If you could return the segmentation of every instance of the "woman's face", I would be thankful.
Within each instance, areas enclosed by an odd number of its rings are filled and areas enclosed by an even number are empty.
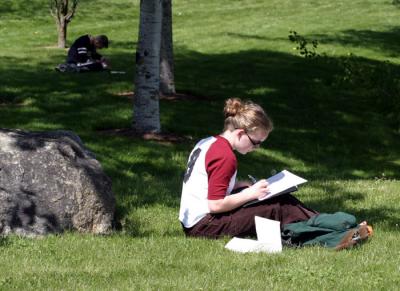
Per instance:
[[[242,129],[241,128],[237,135],[237,141],[235,147],[236,151],[237,151],[242,154],[245,154],[254,150],[260,147],[261,143],[265,141],[268,136],[268,132],[267,132],[263,130],[257,130],[253,132],[249,133]]]

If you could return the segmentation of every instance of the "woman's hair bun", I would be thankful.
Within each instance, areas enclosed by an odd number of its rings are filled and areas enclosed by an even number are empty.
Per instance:
[[[225,118],[230,117],[236,116],[241,110],[243,105],[241,99],[237,98],[228,98],[225,103],[224,112]]]

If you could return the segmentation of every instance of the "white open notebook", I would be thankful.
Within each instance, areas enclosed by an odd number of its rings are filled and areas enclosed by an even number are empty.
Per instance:
[[[277,253],[282,251],[282,247],[280,225],[279,221],[272,220],[256,216],[255,219],[256,230],[257,236],[257,240],[239,238],[235,237],[230,240],[224,247],[228,249],[237,252],[245,253],[250,252],[258,252]]]
[[[299,185],[304,183],[308,181],[286,170],[283,170],[277,174],[267,179],[269,191],[267,195],[259,199],[254,200],[250,201],[243,205],[243,208],[253,204],[273,197],[279,195],[296,191],[298,185]]]

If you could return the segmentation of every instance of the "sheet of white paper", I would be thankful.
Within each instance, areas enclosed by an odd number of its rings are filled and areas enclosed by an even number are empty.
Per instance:
[[[255,216],[255,221],[257,237],[258,241],[269,246],[269,249],[273,252],[281,252],[282,250],[281,234],[280,227],[280,222],[278,221],[268,219],[257,216]]]
[[[268,252],[268,250],[265,250],[265,248],[264,244],[256,240],[239,238],[237,237],[233,237],[225,246],[225,248],[237,252],[245,253],[250,252],[259,252],[264,251]]]
[[[258,200],[263,200],[268,198],[283,191],[293,187],[304,183],[308,181],[286,170],[284,170],[279,173],[267,179],[267,181],[269,184],[269,194],[266,196]]]
[[[282,247],[280,231],[280,222],[263,218],[256,216],[255,220],[257,236],[258,240],[246,239],[239,238],[235,237],[230,240],[224,247],[228,249],[234,251],[243,253],[252,252],[259,252],[276,253],[282,251]]]

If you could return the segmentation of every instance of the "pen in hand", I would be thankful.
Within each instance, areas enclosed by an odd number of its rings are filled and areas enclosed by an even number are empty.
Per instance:
[[[253,176],[249,175],[248,176],[249,178],[253,184],[257,183],[257,178],[256,180]]]
[[[253,184],[253,185],[257,183],[258,182],[256,178],[255,179],[252,175],[248,175],[249,178]],[[267,195],[271,192],[267,191],[269,192],[266,192],[264,196],[260,198],[259,196],[258,200],[262,200],[266,198],[264,197],[268,197],[265,195]],[[268,183],[267,184],[268,186]]]

